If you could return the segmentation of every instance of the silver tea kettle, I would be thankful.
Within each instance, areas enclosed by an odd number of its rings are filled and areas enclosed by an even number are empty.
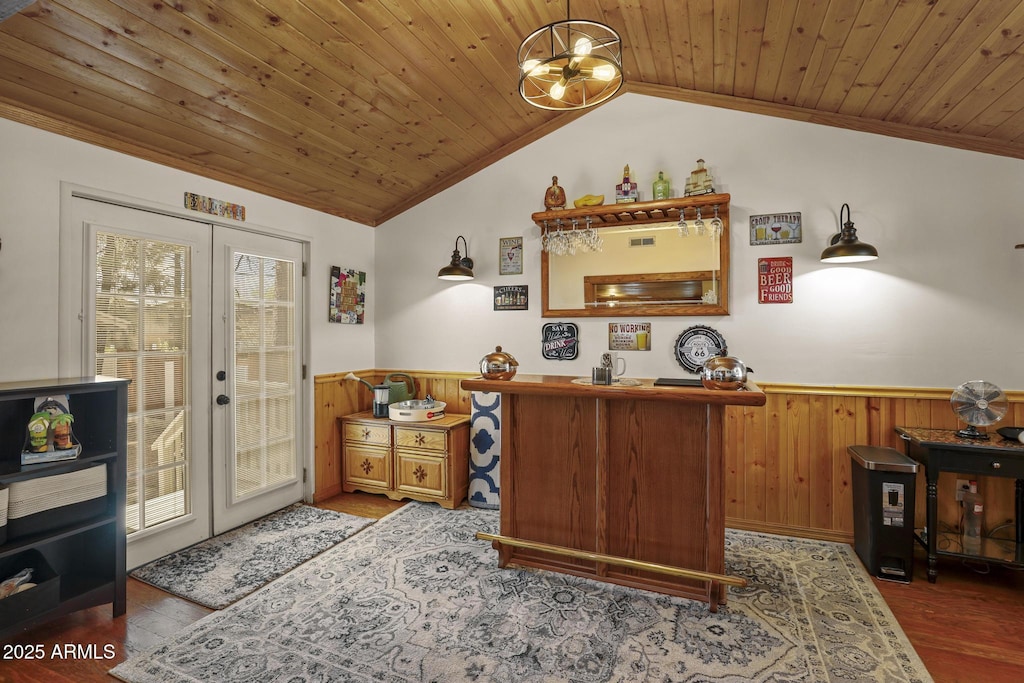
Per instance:
[[[481,375],[486,379],[511,380],[516,373],[519,365],[517,360],[510,354],[503,351],[501,346],[496,346],[495,352],[487,354],[481,359],[480,364]]]
[[[747,374],[753,372],[752,368],[746,367],[744,363],[737,358],[729,356],[714,356],[705,361],[701,370],[701,382],[705,389],[734,390],[743,388],[747,380]]]

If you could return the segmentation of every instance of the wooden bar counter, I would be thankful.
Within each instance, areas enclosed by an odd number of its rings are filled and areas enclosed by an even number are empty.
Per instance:
[[[714,391],[701,388],[653,386],[653,379],[638,380],[639,386],[596,386],[568,376],[518,375],[511,380],[464,379],[463,389],[502,393],[502,430],[500,513],[501,536],[493,540],[502,567],[509,563],[542,568],[705,601],[715,610],[726,598],[724,542],[723,430],[725,405],[764,405],[766,396],[752,382],[740,391]],[[686,570],[708,577],[696,578]]]

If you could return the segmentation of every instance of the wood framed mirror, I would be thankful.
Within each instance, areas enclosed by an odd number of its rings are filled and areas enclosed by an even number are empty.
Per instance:
[[[540,212],[531,216],[542,232],[541,279],[543,317],[594,317],[728,315],[729,251],[729,194],[712,194],[655,201]],[[600,249],[592,249],[594,233],[600,238]],[[680,229],[680,219],[686,220],[686,229]]]

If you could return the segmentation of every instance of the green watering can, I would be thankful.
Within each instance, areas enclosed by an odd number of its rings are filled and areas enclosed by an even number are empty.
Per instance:
[[[389,404],[404,401],[415,399],[416,389],[414,378],[408,374],[399,372],[386,375],[382,383],[388,386],[389,390]],[[401,381],[393,381],[392,378],[401,378]]]
[[[381,383],[376,387],[365,380],[358,377],[353,373],[350,372],[343,378],[347,380],[357,380],[369,388],[373,393],[377,387],[382,388],[386,386],[388,390],[388,404],[415,399],[416,390],[414,378],[406,373],[391,373],[385,376]],[[403,378],[402,381],[392,381],[392,378]]]

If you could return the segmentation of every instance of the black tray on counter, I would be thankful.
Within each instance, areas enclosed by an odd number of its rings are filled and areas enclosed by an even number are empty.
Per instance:
[[[658,378],[653,382],[654,386],[669,386],[692,387],[703,388],[702,381],[698,378]]]

